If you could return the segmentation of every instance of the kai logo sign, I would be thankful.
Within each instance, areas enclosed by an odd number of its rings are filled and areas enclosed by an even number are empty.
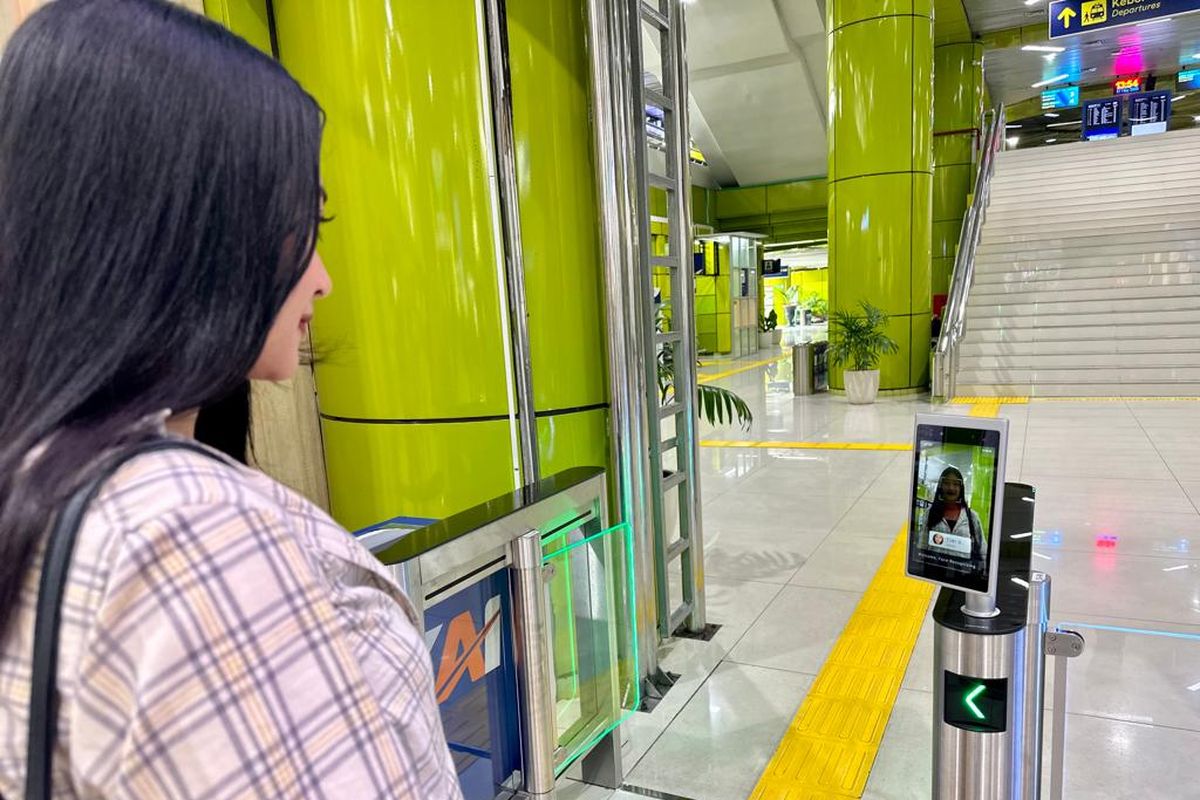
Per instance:
[[[478,616],[478,606],[464,608],[446,622],[426,629],[426,642],[432,653],[435,672],[435,693],[439,704],[452,700],[461,684],[464,690],[500,666],[502,647],[501,603],[498,595],[487,600],[482,609],[482,617]]]

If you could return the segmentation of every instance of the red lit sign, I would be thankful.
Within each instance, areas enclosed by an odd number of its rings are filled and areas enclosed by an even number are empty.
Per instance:
[[[1120,95],[1125,94],[1137,93],[1142,91],[1143,83],[1142,78],[1138,77],[1133,77],[1129,78],[1121,78],[1116,80],[1114,84],[1114,94]]]

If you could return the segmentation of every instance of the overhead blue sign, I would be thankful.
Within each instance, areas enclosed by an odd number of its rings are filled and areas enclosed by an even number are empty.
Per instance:
[[[1118,26],[1188,13],[1200,10],[1200,0],[1054,0],[1048,6],[1049,24],[1049,34],[1052,39],[1096,31]]]
[[[1075,85],[1061,88],[1046,90],[1041,93],[1041,109],[1048,110],[1078,107],[1080,103],[1080,88]]]
[[[1177,78],[1177,88],[1200,86],[1200,69],[1191,69],[1193,70],[1179,71]]]

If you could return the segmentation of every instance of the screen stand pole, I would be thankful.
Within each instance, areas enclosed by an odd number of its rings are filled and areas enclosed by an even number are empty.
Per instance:
[[[981,594],[973,592],[965,592],[966,601],[961,610],[966,615],[979,618],[991,618],[999,615],[1000,611],[995,605],[995,596],[991,594]]]

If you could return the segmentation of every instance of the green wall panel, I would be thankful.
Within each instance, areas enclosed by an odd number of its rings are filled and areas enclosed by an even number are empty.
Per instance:
[[[966,209],[966,197],[971,191],[974,178],[974,169],[971,164],[938,167],[935,171],[933,178],[933,219],[937,221],[956,220],[961,221]]]
[[[911,238],[909,243],[911,280],[909,314],[929,314],[931,306],[932,195],[932,177],[926,173],[912,173],[912,201]]]
[[[935,167],[959,164],[971,164],[974,158],[973,145],[974,137],[970,135],[940,135],[933,138],[933,162]]]
[[[513,89],[514,130],[535,402],[538,411],[594,405],[607,401],[603,308],[603,279],[595,175],[592,160],[588,59],[586,47],[586,8],[582,0],[509,0],[507,4],[510,70]]]
[[[842,181],[836,185],[837,212],[830,222],[831,241],[837,241],[836,263],[831,253],[831,264],[836,264],[831,275],[837,308],[855,309],[863,299],[891,314],[908,314],[911,301],[912,272],[910,247],[916,239],[912,221],[913,174],[898,174]]]
[[[766,199],[768,208],[773,217],[784,212],[801,209],[824,208],[827,192],[826,179],[810,179],[766,186]]]
[[[204,9],[207,16],[219,22],[265,53],[272,54],[267,0],[204,0]]]
[[[397,516],[441,518],[514,489],[509,421],[411,425],[367,425],[324,420],[323,436],[331,489],[331,505],[334,516],[351,531]]]
[[[738,189],[726,189],[717,191],[715,195],[716,217],[722,220],[728,218],[767,214],[766,193],[766,188],[761,186]]]
[[[592,466],[607,467],[609,460],[609,418],[606,408],[544,417],[538,419],[538,431],[541,467],[543,474],[548,475],[576,466]]]
[[[390,0],[376,3],[277,3],[275,8],[281,60],[327,111],[323,168],[329,211],[337,220],[325,228],[320,248],[336,287],[314,320],[314,339],[328,354],[316,367],[321,409],[326,414],[355,418],[430,419],[507,414],[508,406],[498,265],[491,212],[474,1],[448,0],[434,6]]]
[[[831,22],[831,29],[879,17],[917,14],[927,17],[931,17],[933,0],[828,0],[827,15]]]

